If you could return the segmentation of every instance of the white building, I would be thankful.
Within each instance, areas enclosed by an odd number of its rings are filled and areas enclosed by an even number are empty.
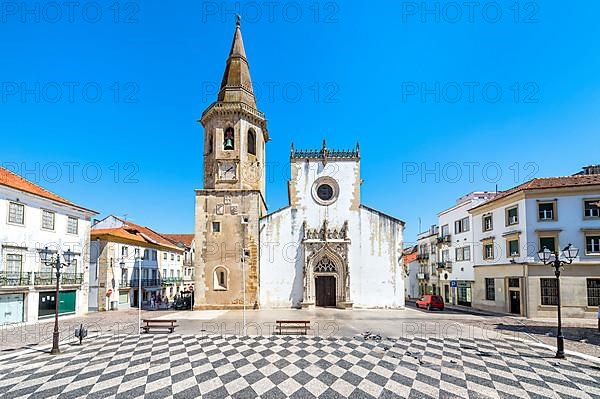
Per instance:
[[[321,150],[295,151],[292,145],[291,162],[291,179],[288,186],[289,206],[263,217],[260,224],[260,306],[265,308],[330,306],[342,308],[359,307],[400,307],[404,305],[404,277],[402,259],[404,222],[360,204],[360,191],[361,185],[359,148],[349,151],[328,150],[324,142]]]
[[[537,252],[544,247],[559,251],[570,243],[580,249],[579,257],[573,264],[565,266],[561,276],[561,301],[564,317],[595,317],[597,308],[600,303],[600,173],[550,178],[537,178],[501,193],[494,199],[472,208],[475,247],[473,251],[476,284],[473,295],[473,306],[478,308],[524,315],[528,317],[554,317],[556,313],[557,289],[553,269],[539,262]]]
[[[178,260],[178,265],[181,269],[181,271],[177,272],[177,283],[181,283],[181,286],[176,284],[175,290],[182,291],[189,290],[189,288],[194,286],[194,264],[195,254],[194,249],[195,245],[194,238],[194,234],[161,234],[168,239],[179,248],[184,251],[181,257],[181,264]],[[164,291],[162,295],[168,295]]]
[[[0,324],[25,322],[30,323],[54,315],[56,300],[55,294],[56,276],[54,271],[48,266],[41,264],[39,251],[46,247],[53,251],[61,252],[70,250],[76,254],[70,266],[62,270],[59,300],[59,314],[72,314],[83,315],[87,310],[88,295],[87,282],[89,263],[88,255],[91,218],[98,213],[72,203],[36,185],[5,169],[0,167]]]
[[[474,263],[472,254],[474,249],[474,232],[472,220],[472,216],[469,212],[470,209],[494,197],[496,193],[484,192],[472,192],[458,199],[454,206],[439,213],[438,218],[438,224],[440,228],[440,234],[438,238],[438,260],[435,264],[437,268],[438,282],[440,289],[437,293],[443,296],[445,302],[465,306],[471,306],[472,300],[472,287],[475,280],[474,275]]]
[[[115,310],[121,307],[138,307],[140,286],[142,293],[141,299],[143,304],[149,303],[152,295],[167,295],[170,299],[183,288],[182,282],[176,283],[177,276],[181,279],[183,264],[182,255],[184,251],[162,235],[151,229],[111,215],[95,224],[92,228],[90,287],[90,310]]]
[[[419,290],[419,297],[425,294],[440,294],[439,279],[437,271],[437,262],[438,256],[437,252],[438,238],[438,233],[439,229],[437,225],[432,225],[428,230],[417,235],[417,260],[419,264],[419,270],[417,274],[417,278]]]
[[[422,294],[420,290],[418,277],[421,268],[418,258],[418,247],[416,246],[404,249],[403,256],[403,260],[406,278],[405,285],[405,299],[412,299],[419,298]]]

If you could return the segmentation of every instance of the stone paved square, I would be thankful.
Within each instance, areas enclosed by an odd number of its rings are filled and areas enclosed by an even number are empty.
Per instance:
[[[512,339],[426,338],[390,338],[374,341],[358,337],[250,336],[158,334],[126,337],[102,336],[82,345],[63,345],[63,353],[53,357],[40,349],[22,349],[0,357],[0,398],[213,398],[286,398],[403,398],[600,398],[600,366],[575,356],[559,361],[553,358],[553,351],[530,346],[527,342]]]

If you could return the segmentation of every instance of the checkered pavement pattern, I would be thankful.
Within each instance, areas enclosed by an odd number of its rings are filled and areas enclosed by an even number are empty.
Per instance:
[[[573,356],[557,362],[552,352],[532,347],[523,342],[510,340],[414,338],[386,339],[375,341],[359,338],[322,338],[303,336],[263,336],[259,337],[155,335],[148,334],[140,336],[102,337],[89,341],[82,346],[64,345],[62,354],[57,356],[29,349],[0,356],[0,398],[227,398],[412,398],[600,398],[600,367]]]

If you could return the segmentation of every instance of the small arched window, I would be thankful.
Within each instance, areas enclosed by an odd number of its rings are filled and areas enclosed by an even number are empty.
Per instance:
[[[216,290],[227,290],[228,288],[228,273],[226,268],[222,267],[218,267],[214,270],[213,281],[213,289]]]
[[[225,130],[224,136],[223,147],[224,150],[233,150],[235,149],[234,138],[234,130],[231,126]]]
[[[208,149],[208,154],[212,154],[213,152],[213,136],[211,133],[208,137],[207,147]]]
[[[254,130],[249,128],[248,132],[247,137],[248,144],[247,142],[248,149],[248,153],[254,155],[256,155],[256,134]]]

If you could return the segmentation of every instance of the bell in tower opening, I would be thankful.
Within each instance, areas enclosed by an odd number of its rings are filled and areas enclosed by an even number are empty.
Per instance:
[[[234,129],[230,127],[228,128],[227,128],[224,134],[224,142],[223,149],[226,150],[233,150],[235,149],[234,142]]]

